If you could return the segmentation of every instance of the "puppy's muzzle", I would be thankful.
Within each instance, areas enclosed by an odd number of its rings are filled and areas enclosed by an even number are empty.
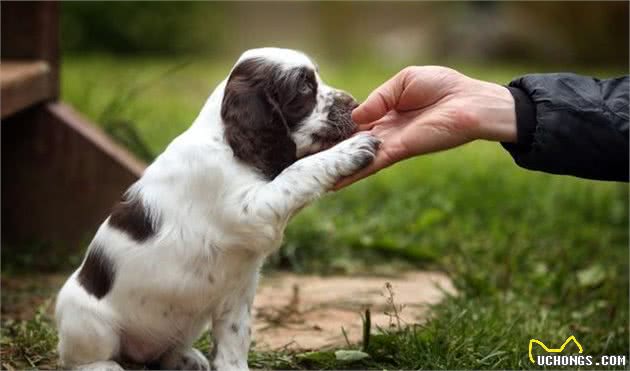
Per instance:
[[[327,118],[327,124],[320,133],[317,133],[316,138],[319,141],[325,144],[333,144],[348,138],[357,130],[356,124],[352,121],[351,116],[352,110],[358,106],[357,101],[350,95],[344,92],[339,91],[334,94]]]

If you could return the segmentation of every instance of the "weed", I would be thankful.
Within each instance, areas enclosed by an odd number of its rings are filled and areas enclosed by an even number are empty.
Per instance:
[[[57,339],[56,331],[47,313],[53,300],[49,299],[37,309],[36,314],[33,319],[23,320],[19,320],[7,319],[2,321],[0,345],[2,345],[2,367],[6,369],[52,369],[56,368],[56,362],[57,358],[55,350]]]

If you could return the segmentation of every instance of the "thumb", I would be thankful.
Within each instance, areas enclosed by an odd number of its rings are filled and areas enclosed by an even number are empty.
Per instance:
[[[384,83],[372,92],[363,103],[353,110],[352,114],[352,118],[354,122],[360,125],[369,123],[377,120],[381,118],[390,111],[396,108],[399,100],[405,88],[404,83],[405,79],[402,71]]]

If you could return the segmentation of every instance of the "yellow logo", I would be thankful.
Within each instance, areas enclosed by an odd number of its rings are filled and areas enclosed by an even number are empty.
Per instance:
[[[545,344],[540,341],[536,339],[531,339],[529,343],[529,358],[532,363],[535,363],[534,359],[532,355],[532,348],[534,343],[539,344],[546,352],[551,353],[559,353],[563,351],[568,344],[572,341],[576,344],[579,350],[579,353],[583,353],[583,348],[574,336],[569,336],[560,348],[548,348]]]

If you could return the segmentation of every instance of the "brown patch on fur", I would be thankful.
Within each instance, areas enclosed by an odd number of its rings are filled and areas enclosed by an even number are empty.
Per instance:
[[[359,105],[352,96],[344,93],[337,93],[334,97],[327,116],[327,120],[329,124],[325,127],[320,132],[312,134],[312,138],[314,142],[322,143],[326,146],[335,144],[350,137],[357,129],[356,124],[352,121],[351,116],[352,110]]]
[[[110,290],[113,284],[115,273],[113,264],[109,258],[104,252],[104,248],[98,244],[94,244],[89,250],[86,258],[78,274],[78,280],[87,292],[99,299],[105,296]]]
[[[227,82],[221,109],[221,115],[225,125],[225,138],[238,159],[256,168],[268,179],[273,179],[284,169],[297,160],[295,143],[291,139],[290,134],[304,118],[312,112],[316,104],[317,85],[313,71],[303,67],[284,70],[278,65],[262,58],[253,58],[243,61],[235,67]]]
[[[155,231],[150,219],[147,211],[139,198],[127,199],[127,196],[123,196],[120,202],[113,207],[111,215],[109,219],[109,225],[115,228],[125,232],[136,241],[142,242],[155,234]]]

